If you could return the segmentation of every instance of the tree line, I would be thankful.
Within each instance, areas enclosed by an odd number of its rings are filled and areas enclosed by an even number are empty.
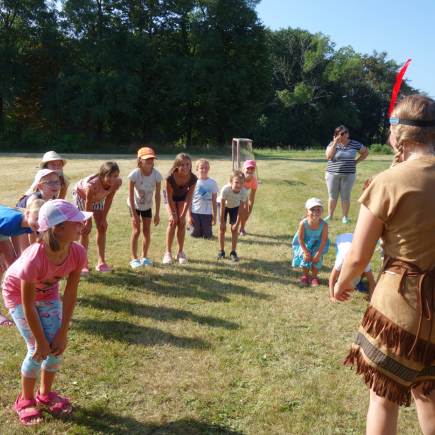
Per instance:
[[[344,123],[351,131],[353,136],[366,145],[382,141],[388,128],[388,107],[392,89],[400,66],[395,60],[387,60],[387,53],[359,54],[350,47],[339,48],[325,35],[291,28],[272,31],[264,27],[254,9],[260,0],[65,0],[60,3],[40,0],[0,0],[0,149],[37,148],[52,147],[59,151],[76,151],[86,149],[97,142],[124,145],[132,143],[181,145],[186,147],[230,144],[233,137],[251,137],[257,147],[289,147],[299,149],[322,147],[327,144],[335,127]],[[402,95],[419,92],[404,81],[401,88]]]

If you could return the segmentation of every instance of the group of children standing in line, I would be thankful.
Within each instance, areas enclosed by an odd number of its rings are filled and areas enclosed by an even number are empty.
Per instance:
[[[64,200],[70,181],[62,172],[67,161],[52,150],[44,155],[33,186],[20,198],[16,208],[0,206],[0,280],[6,270],[2,291],[5,304],[26,343],[28,351],[21,368],[22,390],[13,407],[24,425],[37,425],[43,420],[38,405],[55,414],[69,414],[73,410],[68,398],[61,398],[52,388],[62,355],[67,345],[67,333],[77,297],[77,290],[81,275],[89,274],[87,251],[93,216],[95,221],[98,258],[96,270],[103,273],[112,272],[105,260],[106,233],[108,226],[107,217],[115,194],[122,184],[116,162],[106,162],[100,167],[100,171],[81,180],[75,185],[72,192],[74,205]],[[183,251],[187,215],[191,237],[212,237],[212,226],[216,224],[217,211],[220,206],[219,253],[217,259],[225,258],[224,243],[227,217],[229,213],[232,236],[232,249],[230,256],[233,261],[238,261],[236,250],[239,224],[244,223],[240,233],[245,235],[244,226],[252,211],[257,183],[254,175],[255,163],[251,160],[245,162],[243,171],[233,171],[230,176],[230,183],[222,189],[220,198],[216,198],[218,191],[217,183],[207,176],[211,167],[206,159],[200,159],[197,163],[198,178],[193,174],[190,155],[183,153],[177,156],[165,180],[163,196],[169,219],[166,235],[166,253],[162,262],[172,263],[172,245],[176,232],[178,244],[176,260],[183,264],[188,261]],[[147,256],[150,243],[150,230],[152,218],[153,194],[156,207],[154,225],[160,223],[160,195],[162,176],[154,167],[155,154],[151,148],[141,148],[138,153],[137,168],[129,174],[129,193],[127,201],[133,226],[131,241],[131,268],[153,265]],[[141,219],[143,232],[142,257],[137,256]],[[68,277],[62,302],[59,295],[59,280]],[[0,314],[0,326],[9,326],[13,323]],[[36,381],[42,368],[41,383],[35,394]],[[244,188],[245,180],[251,190],[247,206],[248,190]]]

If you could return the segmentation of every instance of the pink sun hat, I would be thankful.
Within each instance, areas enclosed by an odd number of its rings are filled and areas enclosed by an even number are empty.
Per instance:
[[[65,200],[57,199],[48,201],[40,208],[38,221],[39,225],[39,231],[42,232],[58,224],[66,221],[75,222],[82,222],[92,217],[93,213],[91,212],[84,212],[80,211],[72,204]]]
[[[64,172],[60,171],[45,169],[41,169],[43,170],[39,170],[35,176],[35,183],[38,184],[42,178],[52,173],[54,173],[59,176],[59,177],[63,175],[63,173]]]
[[[251,167],[256,168],[256,163],[252,160],[246,160],[243,165],[243,168],[247,168]]]

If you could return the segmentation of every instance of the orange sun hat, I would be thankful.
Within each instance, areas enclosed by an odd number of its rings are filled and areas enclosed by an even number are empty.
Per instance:
[[[153,150],[153,149],[146,147],[144,147],[138,150],[138,157],[142,158],[143,159],[147,159],[152,158],[157,159]]]

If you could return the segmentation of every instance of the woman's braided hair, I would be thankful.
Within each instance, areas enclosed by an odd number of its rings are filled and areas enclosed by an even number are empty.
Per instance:
[[[421,95],[410,95],[401,100],[394,109],[391,115],[392,118],[398,118],[410,120],[435,120],[435,101],[427,96]],[[400,158],[403,152],[403,142],[410,142],[435,146],[435,126],[425,127],[419,127],[400,124],[391,125],[391,130],[395,133],[397,142],[396,143],[397,150],[395,156],[393,166],[400,163]]]

